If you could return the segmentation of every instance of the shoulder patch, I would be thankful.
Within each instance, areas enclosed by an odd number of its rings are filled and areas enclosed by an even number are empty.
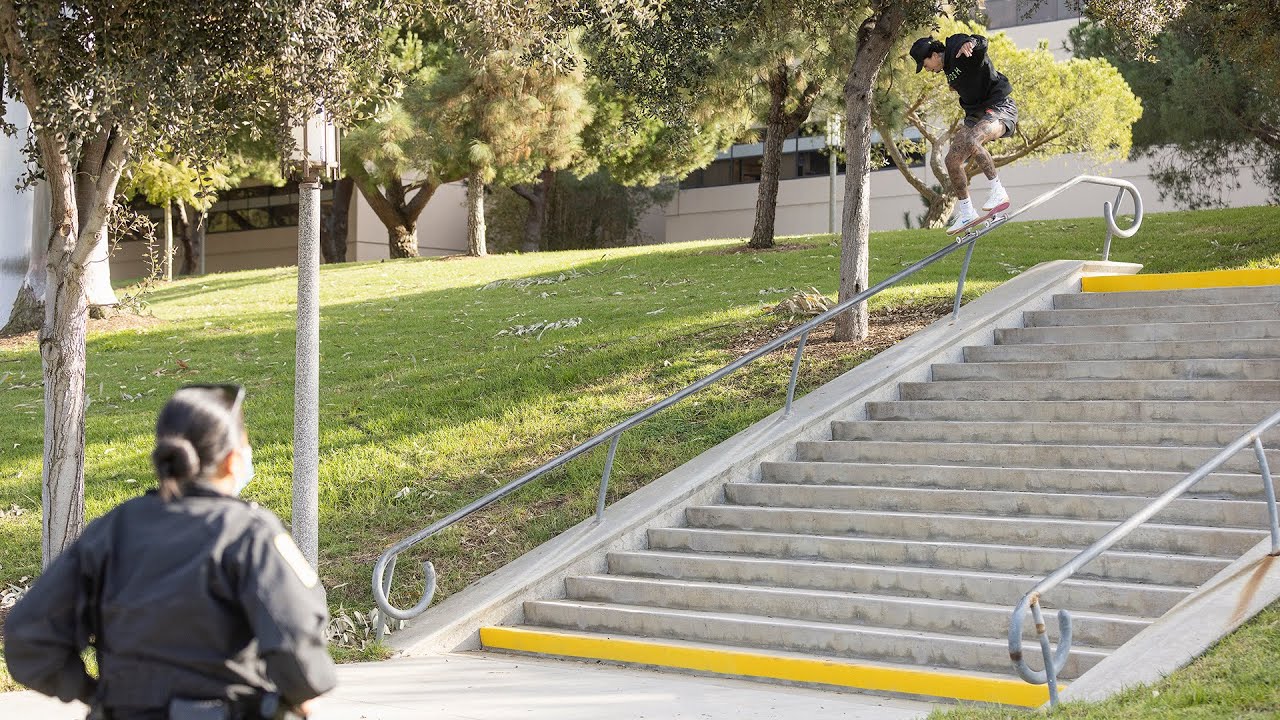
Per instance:
[[[273,543],[277,551],[298,577],[305,587],[309,589],[315,587],[318,582],[318,575],[305,558],[290,535],[286,533],[280,533],[275,536]]]

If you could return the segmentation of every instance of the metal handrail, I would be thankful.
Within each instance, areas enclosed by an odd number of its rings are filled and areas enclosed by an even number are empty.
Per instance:
[[[1280,525],[1272,477],[1260,435],[1280,423],[1280,410],[1251,429],[1177,484],[1049,575],[1023,596],[1013,611],[1008,640],[1010,657],[1019,675],[1030,684],[1048,684],[1051,705],[1056,706],[1058,702],[1057,677],[1068,658],[1071,647],[1071,615],[1065,608],[1058,611],[1059,641],[1057,650],[1052,652],[1040,606],[1041,597],[1120,541],[1251,443],[1261,472],[1270,521],[1271,555],[1280,555]],[[1023,619],[1028,608],[1032,614],[1045,666],[1041,671],[1031,669],[1025,662],[1022,652]]]
[[[481,509],[503,498],[544,474],[610,440],[596,508],[597,521],[602,519],[613,462],[622,433],[676,403],[781,347],[798,337],[799,341],[792,366],[784,410],[784,418],[791,412],[801,359],[809,332],[920,270],[939,261],[962,247],[966,247],[966,254],[958,281],[952,316],[958,316],[970,261],[977,240],[1006,222],[1081,183],[1119,187],[1115,205],[1104,201],[1103,214],[1108,228],[1103,260],[1108,258],[1112,235],[1129,238],[1140,228],[1143,215],[1142,200],[1135,186],[1125,180],[1085,175],[1081,175],[1037,197],[1019,209],[987,224],[980,230],[968,234],[870,288],[861,292],[677,392],[637,413],[515,480],[441,519],[390,547],[376,561],[372,575],[374,598],[385,619],[409,620],[425,611],[433,598],[437,580],[434,566],[428,561],[423,564],[426,588],[418,603],[405,611],[392,606],[388,598],[398,556],[403,552]],[[1135,209],[1134,220],[1130,227],[1122,230],[1116,225],[1114,213],[1126,192],[1132,197]],[[385,622],[379,622],[379,638]]]

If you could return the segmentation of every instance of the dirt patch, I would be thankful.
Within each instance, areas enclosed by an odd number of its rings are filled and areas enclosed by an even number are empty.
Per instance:
[[[806,343],[805,358],[828,359],[871,352],[880,352],[922,329],[951,311],[953,307],[951,300],[939,299],[934,301],[917,302],[910,305],[879,309],[871,312],[868,337],[862,340],[837,342],[832,339],[836,323],[828,322],[812,331]],[[727,348],[737,354],[745,354],[761,346],[802,322],[803,318],[795,318],[753,330],[734,338]],[[792,355],[796,344],[794,341],[776,352]]]
[[[741,244],[730,247],[698,253],[700,255],[710,255],[714,256],[782,252],[786,252],[809,249],[813,249],[819,246],[813,244],[799,243],[780,243],[771,248],[763,249],[752,248],[745,244]]]
[[[89,319],[88,324],[88,335],[91,337],[98,334],[149,328],[164,324],[166,321],[150,316],[145,316],[130,312],[117,312],[104,319]],[[7,336],[0,336],[0,351],[12,351],[35,350],[37,346],[37,331]]]

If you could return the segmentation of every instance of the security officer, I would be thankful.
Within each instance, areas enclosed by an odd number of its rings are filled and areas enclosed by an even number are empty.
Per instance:
[[[122,504],[88,525],[82,536],[47,568],[23,599],[12,609],[5,625],[5,654],[13,679],[44,694],[91,704],[94,716],[117,720],[252,720],[308,714],[308,701],[336,686],[335,670],[326,648],[327,602],[318,578],[274,513],[236,498],[253,476],[252,455],[242,416],[242,386],[185,386],[172,397],[159,416],[152,459],[160,487]],[[100,674],[96,680],[87,673],[81,653],[91,645],[95,649]]]

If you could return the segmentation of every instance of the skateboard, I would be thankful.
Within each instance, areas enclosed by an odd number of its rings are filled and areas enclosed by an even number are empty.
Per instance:
[[[957,242],[963,242],[984,229],[989,225],[1005,220],[1010,206],[1010,202],[1005,202],[987,211],[952,235],[957,236]]]

